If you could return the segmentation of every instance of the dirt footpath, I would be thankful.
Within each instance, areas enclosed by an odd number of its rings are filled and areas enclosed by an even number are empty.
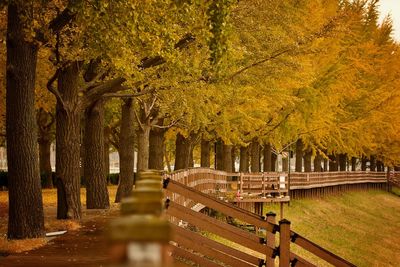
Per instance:
[[[83,226],[78,230],[69,232],[50,241],[44,246],[35,250],[18,254],[11,255],[4,257],[0,257],[0,267],[10,266],[15,267],[19,266],[23,267],[32,266],[38,267],[45,266],[53,267],[62,266],[106,266],[108,261],[108,257],[107,240],[104,233],[107,225],[112,216],[98,217],[83,223]]]

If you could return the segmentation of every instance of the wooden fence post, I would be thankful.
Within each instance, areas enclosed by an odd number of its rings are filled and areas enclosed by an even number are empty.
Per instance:
[[[290,223],[288,220],[284,219],[279,221],[280,234],[279,253],[279,267],[289,267],[290,265]]]
[[[240,173],[239,186],[239,192],[241,196],[243,192],[243,173]]]
[[[267,246],[273,249],[275,249],[275,234],[268,231],[266,233]],[[275,224],[276,222],[276,214],[272,212],[268,212],[266,215],[267,219],[267,222]],[[267,257],[266,260],[266,265],[267,267],[271,267],[275,266],[275,258],[271,258]]]
[[[266,196],[265,191],[265,175],[263,174],[265,174],[263,171],[262,176],[262,195],[265,199]]]

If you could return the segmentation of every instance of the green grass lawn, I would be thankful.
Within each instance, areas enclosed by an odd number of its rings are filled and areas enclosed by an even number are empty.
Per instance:
[[[284,212],[284,217],[292,223],[292,229],[307,238],[325,248],[359,266],[400,266],[400,196],[382,191],[369,191],[367,192],[360,192],[346,193],[341,196],[328,197],[321,199],[314,199],[294,200],[290,202],[290,206],[285,205]],[[294,245],[292,250],[319,266],[330,266],[325,262],[320,260]],[[265,207],[265,212],[270,211],[276,212],[279,219],[279,205],[269,205]]]

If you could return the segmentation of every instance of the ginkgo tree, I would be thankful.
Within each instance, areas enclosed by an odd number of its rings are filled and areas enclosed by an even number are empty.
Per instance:
[[[164,147],[175,151],[175,169],[188,168],[193,162],[193,148],[201,143],[201,165],[210,166],[210,144],[216,142],[216,168],[232,171],[235,154],[240,146],[241,171],[249,171],[248,151],[251,151],[251,171],[260,171],[260,149],[264,146],[264,170],[272,170],[272,150],[281,151],[297,144],[298,171],[302,169],[304,152],[304,169],[310,172],[313,155],[316,171],[323,158],[330,158],[331,170],[346,169],[346,160],[371,157],[371,167],[399,164],[399,129],[395,122],[399,115],[399,45],[389,37],[392,31],[390,18],[378,25],[377,0],[349,1],[272,1],[234,1],[230,0],[192,1],[153,0],[147,1],[110,1],[84,0],[27,2],[20,0],[6,2],[8,10],[7,25],[0,25],[2,39],[7,38],[7,50],[0,46],[0,60],[6,67],[6,129],[10,184],[10,238],[34,237],[43,235],[43,210],[41,202],[38,161],[36,156],[37,122],[46,138],[46,144],[55,112],[56,168],[58,199],[58,218],[81,219],[80,186],[80,163],[82,154],[83,172],[86,182],[88,208],[109,208],[109,200],[106,179],[107,140],[112,138],[121,155],[121,175],[117,201],[132,189],[134,138],[136,132],[139,170],[151,167],[162,169]],[[171,153],[166,153],[168,164],[172,162]],[[46,86],[53,96],[43,92]]]

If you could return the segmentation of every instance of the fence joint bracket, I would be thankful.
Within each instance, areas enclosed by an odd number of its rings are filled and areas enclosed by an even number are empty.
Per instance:
[[[167,189],[170,179],[171,178],[167,178],[163,180],[163,188],[166,189]]]

